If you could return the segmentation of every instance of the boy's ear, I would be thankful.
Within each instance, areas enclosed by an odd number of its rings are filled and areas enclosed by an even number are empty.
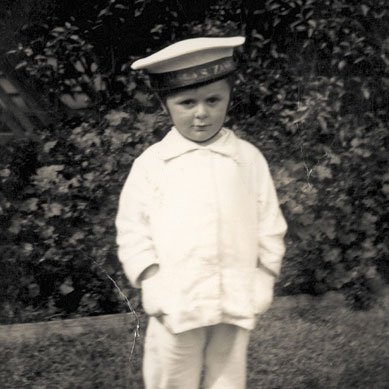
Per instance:
[[[159,94],[156,94],[158,100],[162,109],[165,114],[168,114],[168,110],[164,101]]]
[[[169,114],[168,110],[165,104],[161,99],[160,102],[162,109],[165,114]]]

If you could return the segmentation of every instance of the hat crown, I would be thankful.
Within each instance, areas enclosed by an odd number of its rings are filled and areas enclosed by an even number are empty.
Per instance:
[[[206,63],[222,58],[232,56],[234,47],[240,46],[244,43],[245,38],[241,36],[223,38],[219,37],[213,38],[194,38],[181,41],[173,44],[147,57],[138,60],[133,63],[131,67],[135,70],[145,69],[150,73],[162,73],[174,71],[200,65]]]

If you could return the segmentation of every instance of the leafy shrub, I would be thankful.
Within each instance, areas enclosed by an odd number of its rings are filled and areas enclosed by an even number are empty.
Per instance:
[[[386,236],[388,231],[386,153],[389,137],[386,130],[387,112],[384,101],[389,99],[385,72],[388,68],[389,60],[385,39],[387,31],[384,21],[388,19],[389,8],[382,2],[367,2],[361,5],[346,1],[327,1],[319,4],[313,1],[289,1],[267,0],[251,9],[246,21],[251,30],[248,50],[242,58],[242,71],[238,73],[235,99],[229,124],[242,136],[258,146],[271,163],[282,206],[289,224],[288,247],[282,275],[278,287],[281,293],[309,293],[318,294],[331,290],[343,290],[355,307],[367,307],[372,303],[382,284],[381,278],[388,280],[388,250]],[[230,26],[221,16],[218,23],[207,22],[196,27],[204,34],[221,34]]]
[[[143,130],[147,124],[151,130],[154,116],[141,114],[135,119],[135,115],[129,111],[110,111],[99,123],[91,118],[76,127],[62,125],[40,133],[40,142],[28,145],[31,151],[29,155],[25,144],[9,145],[3,148],[9,151],[13,147],[12,154],[1,153],[4,157],[1,175],[4,190],[2,201],[2,218],[1,247],[5,270],[1,275],[3,320],[10,321],[47,317],[60,316],[72,313],[81,314],[94,314],[119,311],[122,301],[107,275],[114,277],[129,295],[128,285],[123,277],[116,256],[114,219],[120,190],[134,158],[148,145],[156,141],[154,132]],[[37,315],[25,311],[25,307],[39,309]],[[20,173],[29,168],[29,178],[23,178]]]
[[[100,103],[105,96],[107,87],[105,78],[99,69],[93,46],[83,37],[79,27],[69,22],[65,22],[63,26],[56,26],[50,29],[46,24],[42,25],[42,32],[45,36],[27,43],[19,45],[18,49],[8,51],[8,56],[11,61],[17,63],[16,69],[32,82],[45,94],[47,99],[51,101],[54,107],[60,105],[60,100],[72,107],[81,108]],[[75,96],[81,97],[79,107],[75,106],[73,100]]]

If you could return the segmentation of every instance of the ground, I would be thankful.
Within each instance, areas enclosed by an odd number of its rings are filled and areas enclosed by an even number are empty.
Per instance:
[[[270,310],[261,317],[251,337],[248,365],[248,389],[320,389],[338,388],[345,389],[385,389],[389,387],[389,295],[387,291],[376,306],[368,311],[351,311],[339,294],[328,294],[323,297],[300,296],[278,297]],[[0,385],[1,389],[46,388],[120,388],[143,389],[141,377],[142,346],[146,321],[145,317],[140,317],[140,335],[136,340],[134,349],[131,354],[134,338],[134,317],[130,315],[113,315],[109,316],[37,324],[0,327],[1,350],[0,355]]]

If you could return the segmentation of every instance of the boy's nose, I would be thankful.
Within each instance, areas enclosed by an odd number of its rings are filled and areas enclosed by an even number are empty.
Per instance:
[[[201,119],[207,117],[207,111],[204,105],[203,104],[199,104],[195,112],[195,117],[199,119]]]

